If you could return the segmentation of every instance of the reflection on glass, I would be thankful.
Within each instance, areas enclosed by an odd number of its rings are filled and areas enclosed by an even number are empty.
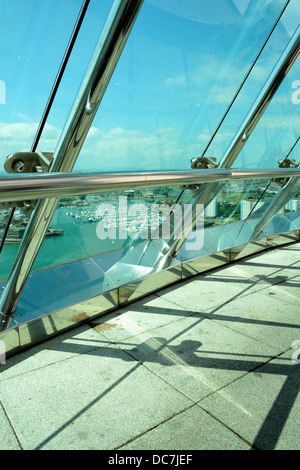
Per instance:
[[[0,33],[0,174],[4,172],[4,163],[7,156],[11,153],[30,150],[41,118],[63,58],[82,4],[82,0],[61,0],[54,5],[53,0],[29,0],[25,2],[17,0],[3,0],[1,6]],[[70,108],[105,20],[113,0],[104,0],[100,2],[91,1],[78,35],[49,115],[38,144],[37,150],[53,152]],[[0,279],[7,276],[11,268],[20,242],[21,234],[16,222],[22,213],[17,209],[0,255]],[[0,223],[0,242],[10,213],[6,209],[1,212]],[[48,231],[47,238],[54,234]],[[26,225],[22,225],[23,232]]]
[[[17,0],[3,0],[1,4],[0,33],[0,76],[1,84],[0,117],[0,172],[4,172],[4,159],[11,153],[24,150],[29,151],[61,61],[81,5],[81,0],[66,0],[55,3],[55,8],[52,0],[28,0],[24,2]],[[49,124],[45,130],[45,137],[48,141],[48,145],[52,148],[56,143],[59,133],[58,129]]]
[[[299,74],[299,59],[292,68],[277,92],[276,96],[271,103],[234,164],[235,168],[273,168],[277,166],[278,160],[284,158],[293,143],[299,134],[299,119],[297,120],[297,114],[299,117],[299,107],[295,106],[293,97],[297,91],[291,87]],[[247,114],[247,112],[262,88],[275,65],[299,26],[299,5],[297,0],[291,0],[284,11],[281,18],[261,54],[218,132],[208,149],[207,155],[215,156],[219,162],[224,152],[234,135],[236,130]]]
[[[62,60],[82,4],[82,0],[42,0],[1,0],[0,30],[0,173],[5,171],[3,167],[6,156],[14,152],[29,151]],[[39,150],[53,152],[81,81],[100,32],[110,8],[112,0],[90,1],[86,15],[55,100],[39,144]]]
[[[183,245],[177,257],[179,260],[184,261],[215,253],[222,250],[239,246],[265,235],[260,232],[259,228],[270,208],[278,198],[282,190],[281,185],[274,181],[266,180],[233,181],[226,184],[218,195],[209,205],[205,211],[204,234],[204,246],[199,250],[190,250],[188,241]],[[298,181],[290,195],[287,194],[283,205],[278,205],[275,214],[281,216],[286,216],[287,220],[284,227],[280,225],[282,219],[268,230],[268,235],[279,233],[283,231],[295,230],[300,228],[300,181]],[[268,222],[272,223],[273,218]]]
[[[124,247],[136,245],[150,238],[153,233],[167,216],[181,193],[181,188],[156,188],[144,190],[134,190],[61,198],[51,224],[52,229],[61,230],[63,235],[59,237],[47,237],[43,243],[33,269],[39,269],[91,256],[116,250]]]
[[[182,191],[180,187],[167,187],[142,190],[132,190],[61,198],[59,205],[35,263],[34,270],[45,268],[105,253],[114,252],[122,248],[141,244],[147,248],[146,241],[154,241],[158,238],[168,241],[169,220],[172,216],[175,205],[181,209],[180,215],[184,217],[190,196],[190,191],[186,191],[179,200]],[[209,253],[211,247],[210,232],[213,231],[214,250],[224,249],[223,243],[225,239],[227,248],[241,244],[241,240],[250,239],[253,229],[281,188],[277,183],[269,180],[247,180],[245,181],[230,181],[204,211],[204,222],[200,229],[204,231],[204,246],[199,250],[189,249],[189,256],[196,257]],[[16,254],[20,240],[21,233],[26,223],[26,218],[22,212],[17,209],[8,238],[3,250],[0,268],[0,280],[8,275],[12,258]],[[300,190],[299,185],[293,196],[278,212],[287,214],[300,211]],[[186,253],[187,246],[192,247],[193,233],[181,251]]]
[[[278,162],[284,159],[289,152],[297,138],[300,136],[300,106],[297,97],[297,79],[300,75],[300,59],[298,58],[290,70],[287,76],[279,88],[274,98],[269,105],[263,116],[254,130],[245,146],[239,155],[234,165],[235,167],[252,168],[278,168]],[[298,161],[300,156],[300,149],[298,145],[293,151],[293,155],[290,157]]]
[[[246,1],[217,0],[213,2],[193,0],[184,3],[171,1],[145,0],[143,6],[105,96],[75,167],[76,170],[140,170],[189,169],[191,158],[201,154],[238,88],[261,48],[271,29],[286,4],[283,0],[264,2],[257,0]],[[221,134],[223,151],[225,143],[234,133],[239,122],[246,113],[271,70],[268,61],[252,85],[251,94],[248,88],[234,113],[235,119],[233,126]],[[277,41],[276,49],[268,52],[275,63],[286,43]],[[284,37],[287,44],[289,37],[287,33]]]

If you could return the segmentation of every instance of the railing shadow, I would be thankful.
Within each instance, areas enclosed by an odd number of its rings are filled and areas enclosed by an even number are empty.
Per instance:
[[[5,369],[9,368],[33,354],[38,349],[49,348],[49,343],[54,350],[66,352],[73,354],[84,354],[121,359],[134,365],[127,372],[112,384],[102,393],[73,416],[52,434],[42,441],[35,449],[42,449],[49,442],[58,435],[77,418],[85,413],[113,389],[123,381],[129,379],[131,375],[137,368],[142,367],[147,363],[154,363],[167,367],[182,364],[194,369],[204,369],[232,370],[240,372],[238,379],[255,371],[265,374],[279,375],[286,378],[283,385],[266,416],[252,443],[252,449],[263,449],[274,450],[297,399],[300,386],[300,374],[299,368],[287,363],[280,355],[276,355],[276,363],[272,361],[273,357],[255,354],[229,352],[231,359],[222,357],[224,353],[216,351],[207,351],[202,349],[203,343],[201,336],[191,339],[184,339],[178,344],[178,339],[207,319],[212,320],[220,320],[232,323],[238,322],[255,324],[263,326],[270,325],[277,327],[287,327],[299,330],[299,323],[290,323],[225,315],[221,313],[223,307],[249,293],[254,284],[269,279],[258,275],[255,281],[246,280],[246,287],[210,311],[202,311],[198,312],[184,309],[177,305],[175,299],[169,302],[170,306],[174,305],[174,309],[146,306],[147,300],[138,302],[138,311],[141,315],[145,312],[155,315],[165,315],[180,321],[181,317],[191,316],[195,321],[171,337],[152,336],[155,330],[148,330],[149,338],[143,341],[132,341],[135,335],[129,332],[130,340],[112,341],[105,329],[97,328],[108,319],[100,319],[100,322],[92,322],[84,327],[88,330],[92,327],[100,333],[99,339],[88,340],[88,345],[80,345],[80,339],[72,338],[72,342],[64,342],[64,335],[54,339],[52,343],[47,342],[13,358],[12,362],[8,361]],[[125,306],[119,311],[109,314],[110,320],[127,311]],[[287,281],[285,276],[279,276],[275,279],[279,284]],[[217,277],[216,281],[232,282],[232,279]],[[130,307],[134,309],[136,304],[132,303]],[[267,281],[263,286],[270,285]],[[216,387],[211,393],[217,392]],[[167,319],[163,325],[168,324]],[[211,282],[215,280],[210,278]]]

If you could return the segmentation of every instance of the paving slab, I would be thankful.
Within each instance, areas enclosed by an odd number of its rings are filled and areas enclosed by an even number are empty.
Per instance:
[[[227,394],[231,396],[231,401],[225,400],[222,393],[217,392],[199,402],[199,405],[249,442],[257,449],[270,450],[300,450],[299,418],[300,408],[299,394],[300,386],[300,365],[295,365],[291,359],[291,351],[271,361],[255,371],[246,375],[239,380],[229,385],[225,390]]]
[[[118,341],[113,335],[113,330],[110,330],[110,339],[115,341],[117,345],[153,372],[192,400],[197,401],[261,365],[276,355],[276,349],[249,336],[241,334],[217,322],[195,315],[157,328],[148,332],[139,327],[131,320],[127,324],[127,331],[135,331],[135,335],[126,339],[126,341]],[[125,324],[126,313],[123,320]]]
[[[167,325],[188,317],[194,315],[194,311],[190,309],[183,304],[179,305],[169,300],[156,295],[150,296],[139,300],[125,307],[119,309],[104,317],[94,320],[89,324],[95,329],[114,341],[120,340],[146,331],[150,331],[162,325]]]
[[[277,250],[265,253],[247,260],[231,264],[220,269],[213,270],[212,272],[202,274],[194,278],[183,283],[178,284],[175,290],[173,286],[163,289],[157,293],[163,300],[172,302],[192,311],[203,312],[212,308],[220,307],[225,304],[234,300],[262,290],[268,287],[284,283],[289,287],[290,295],[296,295],[296,288],[292,290],[293,287],[297,287],[299,281],[300,265],[299,257],[300,251],[290,251],[287,249],[284,251]]]
[[[276,348],[277,353],[285,351],[291,346],[292,342],[298,339],[299,335],[300,313],[299,304],[288,302],[279,297],[274,289],[269,288],[262,291],[257,292],[249,296],[237,299],[224,305],[221,309],[215,309],[205,313],[209,318],[214,319],[233,329]]]
[[[1,434],[0,443],[0,451],[7,450],[21,450],[21,448],[18,441],[16,436],[6,415],[5,411],[0,402],[0,436]]]
[[[153,450],[218,450],[250,450],[252,446],[196,405],[195,405],[163,423],[154,429],[149,431],[142,436],[121,447],[121,450],[140,450],[144,449]]]
[[[95,330],[91,329],[88,325],[80,326],[73,330],[69,331],[47,340],[33,348],[28,349],[7,359],[5,364],[0,364],[0,383],[6,380],[43,367],[63,361],[77,355],[88,353],[93,349],[97,348],[100,344],[100,340],[99,336]]]
[[[129,439],[144,432],[188,407],[192,402],[115,345],[107,341],[98,348],[53,364],[20,375],[1,382],[0,387],[1,401],[12,426],[23,449],[56,449],[110,449],[120,446]],[[1,436],[0,441],[4,439],[0,429]]]
[[[268,290],[271,294],[269,295],[275,295],[282,300],[286,302],[290,303],[300,309],[300,276],[298,276],[293,278],[289,278],[288,280],[274,286],[270,286]]]

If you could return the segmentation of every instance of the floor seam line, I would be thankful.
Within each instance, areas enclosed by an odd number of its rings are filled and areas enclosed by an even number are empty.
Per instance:
[[[19,439],[10,419],[8,415],[2,402],[3,401],[0,401],[0,405],[6,418],[11,429],[14,435],[21,450],[24,450]]]

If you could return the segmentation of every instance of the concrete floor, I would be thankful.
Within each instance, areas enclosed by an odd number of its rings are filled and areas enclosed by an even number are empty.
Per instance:
[[[300,383],[300,366],[297,362],[298,350],[290,346],[300,338],[300,243],[270,251],[177,284],[86,325],[79,327],[7,360],[6,364],[0,366],[0,449],[43,449],[156,450],[204,450],[300,449],[300,399],[298,395]]]

